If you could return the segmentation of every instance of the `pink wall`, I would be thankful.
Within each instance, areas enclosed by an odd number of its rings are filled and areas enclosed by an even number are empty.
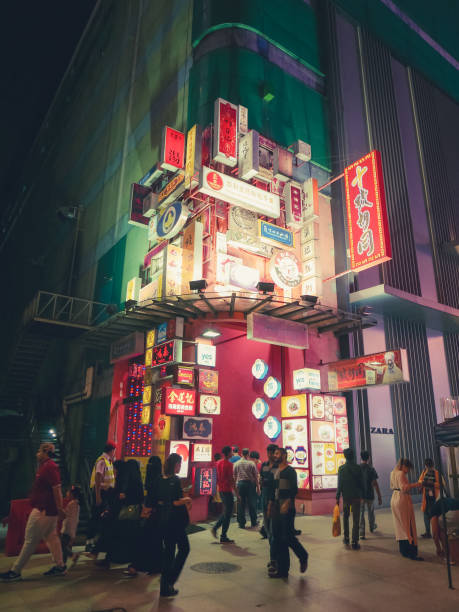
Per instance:
[[[121,360],[114,364],[112,384],[112,391],[110,413],[110,418],[108,434],[108,439],[113,441],[117,444],[116,453],[116,458],[121,458],[122,454],[122,448],[124,437],[124,427],[125,413],[123,401],[127,394],[128,364],[129,360]]]

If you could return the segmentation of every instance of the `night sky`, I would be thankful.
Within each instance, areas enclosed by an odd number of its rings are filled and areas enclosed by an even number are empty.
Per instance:
[[[2,25],[1,32],[2,94],[0,98],[1,118],[0,130],[2,141],[0,149],[0,181],[2,210],[14,196],[24,161],[44,118],[90,16],[92,10],[96,4],[96,0],[16,0],[2,5],[1,16]]]

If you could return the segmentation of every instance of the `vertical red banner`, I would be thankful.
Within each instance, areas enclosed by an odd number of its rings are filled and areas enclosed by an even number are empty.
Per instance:
[[[237,106],[219,98],[215,101],[214,114],[214,131],[213,154],[213,160],[222,163],[231,167],[235,166],[237,162],[238,142],[238,111]]]
[[[374,150],[344,169],[344,173],[351,266],[351,270],[360,271],[391,259],[391,249],[380,152]]]
[[[166,126],[163,130],[161,159],[160,164],[163,169],[174,171],[184,168],[185,146],[185,134]]]

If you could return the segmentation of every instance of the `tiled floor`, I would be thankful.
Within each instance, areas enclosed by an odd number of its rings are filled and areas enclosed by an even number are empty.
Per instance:
[[[190,536],[191,553],[177,586],[181,592],[175,599],[159,600],[158,577],[141,576],[132,580],[123,579],[120,565],[108,571],[96,568],[83,557],[65,578],[46,579],[41,575],[50,565],[50,556],[35,555],[24,571],[22,583],[0,584],[0,610],[11,612],[92,612],[122,607],[128,612],[148,612],[159,610],[170,612],[240,612],[259,609],[265,612],[306,609],[312,612],[335,610],[339,612],[381,611],[452,612],[459,609],[459,569],[453,566],[453,580],[458,590],[448,590],[445,566],[436,558],[432,540],[420,541],[420,551],[425,559],[425,563],[417,563],[401,558],[392,533],[391,513],[386,509],[377,511],[378,531],[363,542],[361,551],[346,550],[340,539],[331,538],[331,517],[298,517],[296,523],[303,532],[300,538],[310,555],[308,573],[300,575],[297,560],[292,558],[292,568],[289,580],[273,580],[266,575],[267,545],[254,530],[242,531],[232,524],[229,535],[236,539],[236,544],[223,546],[213,540],[208,530]],[[191,566],[206,561],[226,561],[242,567],[234,573],[208,575],[191,570]],[[0,570],[5,572],[13,560],[1,555]],[[423,522],[418,511],[418,532],[422,532]]]

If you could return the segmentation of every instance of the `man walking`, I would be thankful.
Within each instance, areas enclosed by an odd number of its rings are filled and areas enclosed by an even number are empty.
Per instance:
[[[290,566],[289,547],[293,550],[300,562],[300,572],[303,573],[307,570],[308,554],[295,535],[294,528],[295,506],[295,498],[298,491],[296,471],[287,463],[287,451],[282,448],[277,448],[274,453],[274,459],[278,467],[274,475],[274,482],[272,499],[268,507],[268,512],[272,522],[272,553],[273,559],[268,566],[268,575],[272,578],[283,578],[288,577]]]
[[[235,540],[228,539],[227,534],[233,510],[234,501],[233,494],[234,488],[233,465],[230,460],[232,456],[232,450],[230,446],[224,446],[222,449],[223,458],[217,461],[216,467],[217,469],[217,483],[218,489],[223,506],[223,512],[211,530],[212,535],[217,538],[217,531],[221,525],[222,529],[220,539],[220,543],[231,543]]]
[[[0,575],[0,579],[5,582],[12,582],[21,580],[21,571],[35,551],[40,541],[45,540],[54,560],[55,565],[43,575],[48,576],[61,576],[66,574],[66,567],[63,562],[61,542],[57,533],[57,520],[65,518],[61,488],[61,484],[59,468],[51,458],[54,453],[54,446],[51,442],[41,444],[37,453],[38,468],[30,496],[30,503],[32,509],[27,522],[23,547],[17,560],[9,571]]]
[[[275,444],[269,444],[266,449],[267,453],[267,461],[263,462],[261,466],[260,475],[261,497],[262,501],[263,523],[260,532],[263,538],[268,538],[270,535],[270,522],[267,513],[269,501],[272,499],[274,486],[274,473],[275,465],[274,454],[278,446]]]
[[[363,492],[360,515],[360,539],[365,539],[365,507],[367,507],[369,527],[371,533],[378,527],[375,522],[374,507],[374,491],[376,490],[378,497],[378,504],[381,505],[382,501],[381,494],[378,483],[378,475],[374,467],[370,465],[370,455],[368,451],[361,451],[361,462],[360,466],[362,471],[363,479]]]
[[[241,459],[241,457],[239,454],[239,450],[238,446],[233,445],[232,450],[232,455],[230,459],[230,461],[233,465]]]
[[[440,476],[438,471],[434,467],[434,461],[430,458],[425,458],[425,468],[421,474],[418,481],[422,488],[422,504],[421,509],[424,515],[425,532],[420,536],[424,538],[431,538],[431,531],[430,527],[431,511],[436,501],[440,496]]]
[[[238,499],[237,518],[240,528],[244,529],[246,521],[246,506],[248,506],[251,523],[252,528],[257,525],[256,500],[259,489],[257,468],[253,462],[249,460],[249,449],[245,448],[242,451],[242,458],[234,464],[234,479],[236,483],[236,488]]]
[[[93,500],[91,520],[88,525],[86,549],[96,555],[94,548],[94,541],[100,530],[101,515],[107,508],[111,491],[113,491],[115,484],[115,479],[113,467],[113,462],[115,455],[116,445],[109,440],[104,447],[104,452],[97,458],[92,471],[90,482],[90,487],[93,492]]]
[[[359,539],[360,506],[364,488],[362,470],[360,466],[356,464],[354,452],[352,449],[348,448],[343,451],[346,463],[339,468],[338,473],[338,485],[336,497],[337,504],[339,504],[340,496],[343,495],[343,515],[344,537],[343,541],[345,545],[349,545],[349,518],[351,511],[353,516],[352,539],[352,549],[356,550],[360,549]]]

